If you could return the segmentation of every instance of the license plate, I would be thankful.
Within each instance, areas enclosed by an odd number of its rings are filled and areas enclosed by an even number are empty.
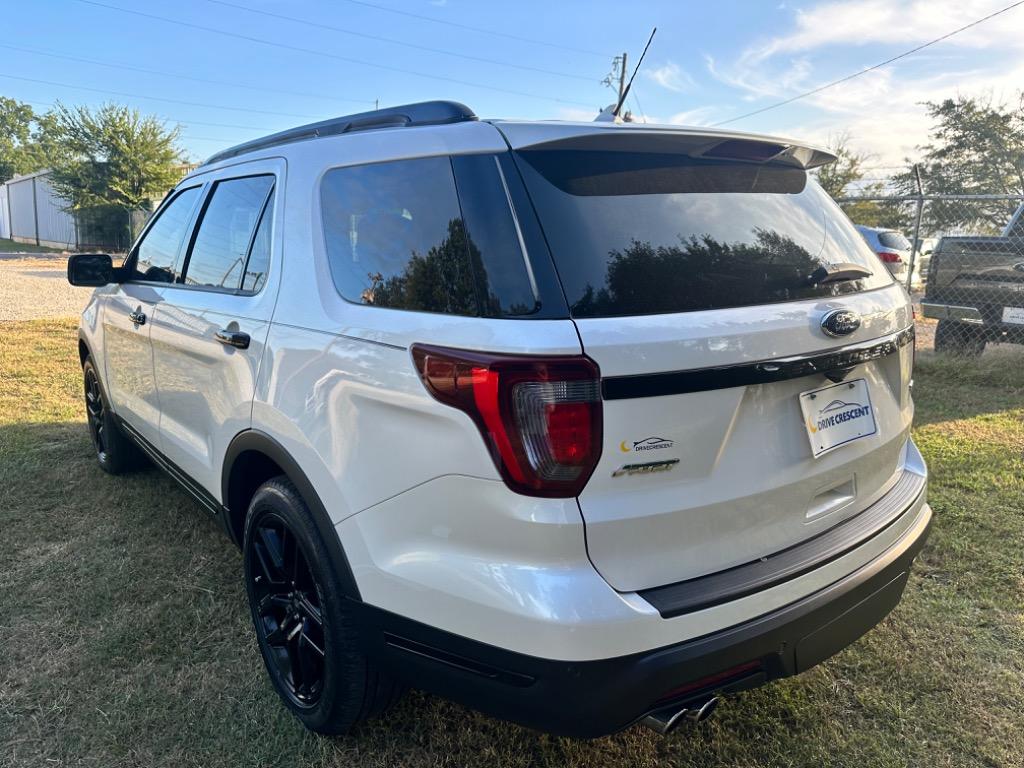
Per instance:
[[[1024,307],[1004,307],[1003,312],[1002,319],[1004,323],[1019,324],[1024,325]]]
[[[870,401],[868,386],[865,379],[856,379],[801,393],[799,399],[813,456],[816,458],[841,446],[876,433],[877,429],[873,407]]]

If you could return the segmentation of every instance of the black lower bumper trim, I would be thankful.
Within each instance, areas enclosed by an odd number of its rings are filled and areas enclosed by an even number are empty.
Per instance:
[[[877,501],[859,513],[823,532],[796,545],[749,563],[689,580],[643,590],[638,593],[659,611],[663,618],[670,618],[737,599],[766,589],[820,567],[863,544],[897,522],[925,491],[926,479],[921,475],[905,470],[894,485]]]
[[[561,735],[589,738],[602,736],[623,729],[655,710],[674,702],[672,691],[684,691],[677,700],[681,705],[710,692],[686,685],[709,677],[715,679],[713,690],[737,691],[804,671],[847,646],[877,624],[898,603],[907,580],[911,563],[923,545],[931,525],[931,512],[925,505],[904,535],[882,555],[841,580],[797,602],[743,624],[687,642],[617,658],[577,662],[532,657],[457,636],[362,603],[354,603],[365,629],[365,651],[413,686],[453,699],[490,715]],[[728,670],[743,669],[742,677],[732,679]],[[751,674],[750,662],[759,662],[759,667]]]

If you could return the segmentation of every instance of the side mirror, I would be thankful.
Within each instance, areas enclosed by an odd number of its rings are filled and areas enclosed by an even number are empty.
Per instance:
[[[97,287],[106,285],[117,281],[111,257],[107,254],[76,254],[69,257],[67,268],[67,279],[70,284],[76,286]]]

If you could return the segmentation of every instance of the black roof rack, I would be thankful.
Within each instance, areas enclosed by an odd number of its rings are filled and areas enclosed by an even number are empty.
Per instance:
[[[466,105],[451,101],[436,100],[393,107],[333,118],[323,121],[301,126],[243,143],[214,154],[205,161],[204,165],[266,148],[313,138],[387,127],[403,127],[445,124],[476,120],[477,116]]]

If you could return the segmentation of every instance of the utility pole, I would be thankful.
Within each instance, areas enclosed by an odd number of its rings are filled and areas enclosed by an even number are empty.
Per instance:
[[[920,170],[920,165],[916,162],[913,166],[913,171],[917,192],[917,196],[915,222],[912,248],[908,270],[906,285],[907,291],[911,290],[914,269],[919,253],[920,234],[923,212],[924,198],[923,185]]]
[[[624,95],[626,80],[627,56],[627,52],[623,52],[621,57],[617,57],[619,65],[618,92],[618,96],[617,103],[621,103]]]
[[[627,82],[626,76],[628,52],[624,52],[619,56],[614,57],[611,72],[601,81],[603,85],[617,90],[617,99],[615,104],[600,113],[597,120],[619,120],[619,113],[632,86],[633,80],[643,61],[658,29],[654,28],[641,55],[634,72]],[[622,121],[631,122],[631,118],[628,112],[622,117]]]

